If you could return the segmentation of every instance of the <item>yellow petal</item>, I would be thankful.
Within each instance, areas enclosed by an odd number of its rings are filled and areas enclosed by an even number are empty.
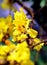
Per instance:
[[[45,43],[41,43],[41,44],[34,47],[34,49],[36,49],[37,51],[41,51],[40,50],[44,44]]]
[[[4,33],[0,33],[0,43],[2,40],[4,35],[2,34]]]
[[[16,30],[13,32],[14,33],[12,34],[16,36],[21,34],[21,32]]]
[[[18,36],[17,39],[18,40],[23,41],[27,38],[28,38],[26,34],[22,34]]]
[[[29,29],[28,31],[27,29],[27,35],[28,33],[31,38],[35,38],[38,34],[38,32],[37,31],[33,29]]]
[[[34,47],[34,49],[36,49],[37,51],[41,51],[40,50],[44,44],[44,43],[40,43],[41,41],[40,39],[36,38],[34,40],[34,44],[38,44],[39,42],[40,44]]]

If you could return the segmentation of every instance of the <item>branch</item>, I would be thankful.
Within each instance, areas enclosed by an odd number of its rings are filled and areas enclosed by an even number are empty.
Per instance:
[[[38,13],[38,12],[44,8],[44,7],[41,8],[34,13],[32,9],[27,7],[27,6],[24,5],[21,1],[17,0],[11,0],[9,1],[11,5],[16,2],[20,5],[29,13],[32,18],[32,21],[34,19],[34,15]]]
[[[32,46],[33,49],[34,47],[43,43],[46,44],[47,40],[47,39],[44,40]]]

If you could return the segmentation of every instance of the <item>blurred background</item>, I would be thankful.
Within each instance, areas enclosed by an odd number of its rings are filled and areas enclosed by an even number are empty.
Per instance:
[[[34,13],[33,20],[32,20],[34,24],[32,27],[39,32],[39,36],[38,37],[45,39],[46,38],[47,40],[47,0],[19,0],[21,3],[19,4],[17,1],[17,0],[14,0],[13,5],[15,8],[15,9],[19,11],[19,10],[22,6],[24,8],[24,11],[27,16],[27,17],[32,19],[32,16],[29,14],[28,9],[26,11],[26,7],[27,8],[31,9],[33,12]],[[47,45],[44,45],[42,49],[40,50],[38,58],[36,62],[35,63],[35,65],[47,65]],[[3,17],[5,17],[9,15],[10,13],[13,17],[14,13],[14,11],[13,10],[9,11],[11,10],[6,8],[7,9],[3,9],[1,6],[1,2],[2,4],[3,0],[0,0],[0,18]],[[37,52],[35,49],[34,51],[32,51],[31,55],[32,54],[31,58],[34,62],[35,60],[35,57],[37,56],[35,56]],[[21,5],[21,4],[22,3],[24,6]],[[11,0],[10,1],[11,3]],[[32,24],[31,23],[31,25],[32,25]]]

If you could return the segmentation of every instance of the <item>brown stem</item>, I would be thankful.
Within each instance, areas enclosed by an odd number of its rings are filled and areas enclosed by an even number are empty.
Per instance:
[[[33,10],[31,8],[29,8],[26,6],[21,2],[19,0],[15,0],[15,1],[14,0],[10,0],[10,3],[13,4],[14,2],[17,2],[18,4],[21,5],[30,15],[32,17],[32,21],[33,21],[34,17],[35,14],[37,14],[40,10],[42,10],[44,7],[41,8],[34,13]],[[14,1],[14,2],[13,2]]]
[[[43,43],[45,44],[47,41],[47,39],[44,40],[32,46],[33,49],[34,47]]]

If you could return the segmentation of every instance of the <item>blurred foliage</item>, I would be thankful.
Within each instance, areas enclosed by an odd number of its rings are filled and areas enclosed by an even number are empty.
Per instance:
[[[38,52],[35,50],[31,51],[31,60],[32,60],[36,63],[34,64],[37,65],[47,65],[47,46],[42,46],[44,47],[40,50],[38,58],[36,62],[35,61],[36,55]]]
[[[45,1],[47,0],[42,0],[40,4],[41,7],[45,6]]]

